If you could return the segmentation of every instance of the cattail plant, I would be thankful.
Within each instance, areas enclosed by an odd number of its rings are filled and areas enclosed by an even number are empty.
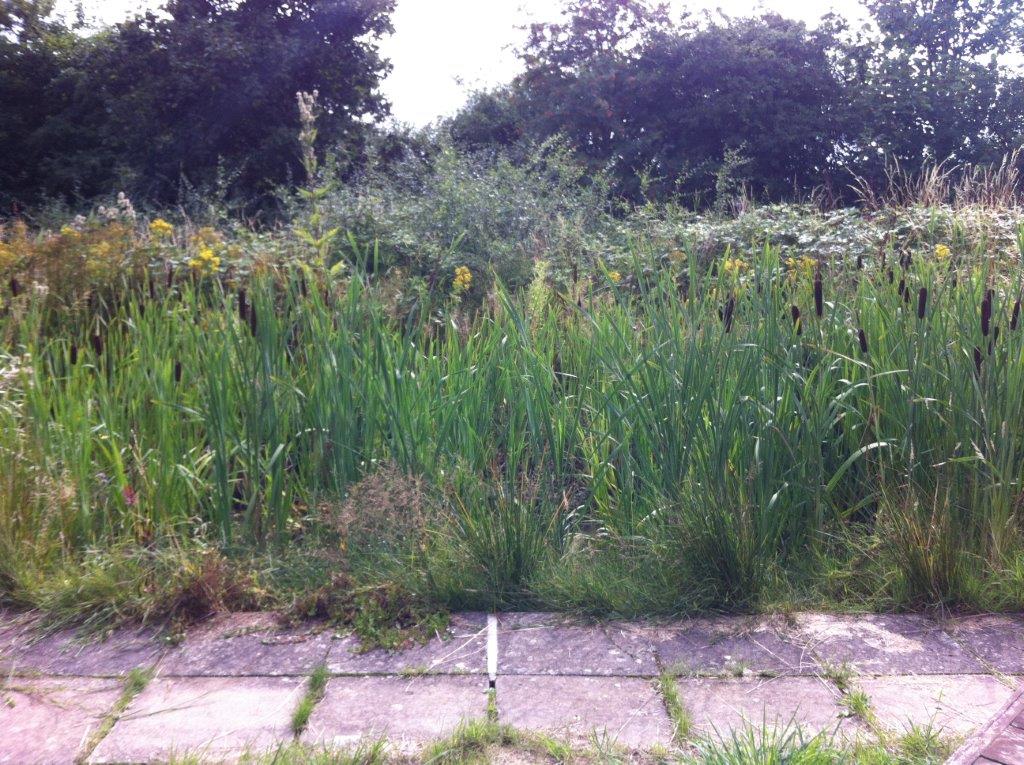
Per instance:
[[[859,328],[858,331],[858,338],[860,349],[862,354],[867,355],[869,351],[869,348],[867,339],[866,334],[863,328]]]
[[[986,291],[981,307],[981,329],[983,337],[988,337],[990,330],[992,314],[992,304],[994,295],[994,291],[990,289]]]
[[[798,336],[802,334],[801,313],[799,307],[795,304],[791,306],[790,311],[792,322]]]
[[[90,338],[91,345],[94,352],[97,357],[102,356],[104,351],[104,341],[102,335],[98,332],[94,332]]]
[[[1010,327],[1010,331],[1015,331],[1018,326],[1021,309],[1021,300],[1019,297],[1015,302],[1012,312]]]
[[[17,298],[22,292],[22,288],[19,281],[16,277],[11,277],[9,284],[10,290],[13,297]]]
[[[819,319],[823,317],[824,308],[822,274],[819,266],[815,273],[813,287],[814,296],[815,314]]]
[[[928,291],[926,287],[921,287],[918,294],[917,311],[917,316],[919,320],[923,320],[925,317],[928,298]]]

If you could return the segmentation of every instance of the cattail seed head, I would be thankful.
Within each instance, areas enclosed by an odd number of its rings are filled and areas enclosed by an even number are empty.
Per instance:
[[[813,287],[814,295],[815,312],[818,319],[823,317],[824,304],[823,299],[823,286],[821,272],[819,267],[815,274]]]
[[[247,299],[247,291],[243,288],[238,290],[238,312],[240,320],[244,323],[248,321],[248,313],[249,307]]]
[[[979,347],[975,346],[973,350],[973,355],[975,366],[976,374],[980,377],[982,366],[983,360],[983,356],[981,351]]]
[[[258,329],[257,313],[254,306],[250,306],[248,314],[249,326],[252,336],[256,338]]]
[[[148,284],[148,290],[149,296],[151,300],[156,300],[156,292],[155,281],[152,277],[152,275],[150,275],[147,280]]]
[[[862,255],[858,255],[856,261],[856,266],[857,270],[863,270],[863,257]]]
[[[725,331],[727,333],[731,332],[733,317],[735,306],[735,297],[730,295],[723,308],[720,315],[724,325]]]
[[[91,336],[90,340],[94,353],[98,356],[102,356],[104,349],[104,343],[102,335],[97,332]]]
[[[1021,299],[1018,298],[1014,305],[1010,326],[1011,331],[1015,331],[1018,325],[1021,309]]]
[[[907,289],[905,281],[902,277],[897,286],[897,293],[902,297]]]
[[[887,278],[890,285],[894,282],[894,274],[893,269],[889,268],[887,272]]]
[[[922,320],[925,318],[928,296],[928,292],[927,288],[923,287],[919,289],[918,298],[917,314],[918,318]]]
[[[69,358],[71,365],[76,365],[78,361],[78,348],[77,344],[72,343],[70,347]]]
[[[799,307],[795,305],[791,305],[791,315],[794,327],[798,335],[802,335],[802,330],[801,313]]]
[[[983,336],[987,337],[990,332],[992,310],[993,290],[987,290],[981,306],[981,328]]]
[[[867,355],[869,350],[868,342],[863,327],[858,330],[858,338],[860,349],[863,354]]]
[[[18,297],[22,292],[22,288],[19,281],[16,277],[11,277],[9,284],[10,290],[13,297]]]
[[[173,372],[173,379],[176,384],[181,382],[182,376],[182,364],[180,361],[176,361],[174,365]]]

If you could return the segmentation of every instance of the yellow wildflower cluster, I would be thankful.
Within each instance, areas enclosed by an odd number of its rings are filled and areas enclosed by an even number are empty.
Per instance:
[[[798,276],[811,277],[817,268],[818,264],[817,259],[805,255],[798,258],[794,257],[786,258],[785,263],[789,274],[792,279],[796,279]]]
[[[158,218],[149,223],[149,230],[150,234],[154,239],[159,240],[169,239],[174,233],[174,226],[162,218]]]
[[[215,254],[212,248],[204,246],[199,249],[197,256],[189,260],[188,264],[193,271],[200,275],[211,275],[219,271],[221,263],[221,258]]]
[[[737,278],[741,273],[749,268],[748,264],[740,258],[726,258],[723,263],[723,271],[728,278]]]
[[[620,283],[622,278],[621,273],[617,271],[612,271],[608,273],[609,279],[615,284]]]
[[[453,291],[458,294],[469,290],[471,286],[473,278],[472,273],[468,267],[464,266],[460,266],[455,269],[455,276],[453,282]]]
[[[940,243],[936,245],[934,250],[935,258],[941,262],[949,259],[951,255],[951,249],[945,244]]]

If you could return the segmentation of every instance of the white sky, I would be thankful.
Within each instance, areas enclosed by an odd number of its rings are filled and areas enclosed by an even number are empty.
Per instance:
[[[382,43],[382,52],[393,62],[393,71],[382,87],[397,120],[419,126],[457,110],[471,90],[509,81],[520,70],[514,49],[523,42],[525,33],[517,28],[534,21],[557,20],[562,3],[558,0],[398,0],[394,17],[395,35]],[[668,0],[675,12],[689,9],[691,13],[721,9],[727,15],[740,16],[766,9],[813,24],[824,14],[833,10],[857,21],[863,20],[864,13],[856,0],[763,0],[756,2],[737,0]],[[106,22],[115,22],[141,8],[159,5],[158,0],[83,0],[87,16]],[[58,0],[58,8],[66,12],[75,7],[77,0]]]

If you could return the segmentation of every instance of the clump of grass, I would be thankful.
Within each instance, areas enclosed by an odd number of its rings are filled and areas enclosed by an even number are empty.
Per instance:
[[[692,727],[692,718],[682,702],[679,692],[676,673],[663,672],[659,678],[658,685],[661,696],[673,726],[673,734],[677,745],[683,743],[689,738]]]
[[[696,744],[697,753],[686,760],[697,765],[773,765],[779,763],[789,763],[795,765],[837,765],[848,761],[847,756],[841,749],[834,746],[829,736],[823,733],[813,736],[806,735],[800,727],[793,724],[775,726],[766,722],[759,727],[748,724],[732,731],[730,735],[701,741]]]
[[[111,710],[102,720],[85,744],[80,758],[83,762],[87,760],[91,753],[108,734],[134,698],[143,691],[153,677],[153,671],[149,669],[134,668],[125,676],[121,693]]]
[[[305,693],[293,712],[291,720],[291,727],[293,734],[297,737],[304,731],[315,708],[322,700],[325,694],[330,675],[326,665],[319,665],[313,671],[309,677]]]

